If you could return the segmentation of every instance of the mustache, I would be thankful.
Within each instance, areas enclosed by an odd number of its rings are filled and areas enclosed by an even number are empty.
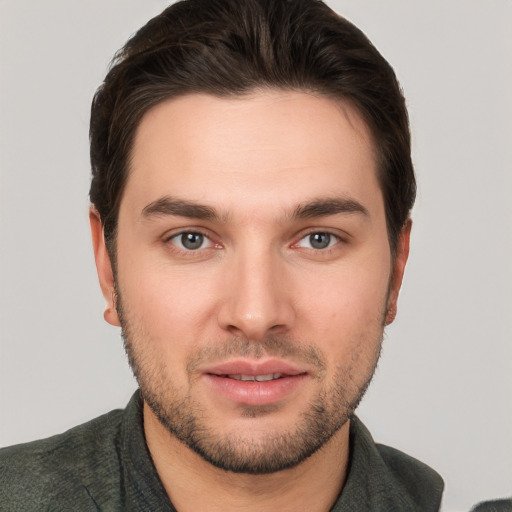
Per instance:
[[[260,359],[265,356],[278,358],[307,363],[312,366],[318,371],[324,371],[327,365],[325,356],[322,353],[316,346],[292,340],[282,336],[268,336],[255,342],[244,337],[234,337],[223,342],[216,342],[201,348],[191,357],[187,365],[187,369],[190,373],[194,373],[195,369],[206,362],[229,359],[235,357],[250,357],[256,359]]]

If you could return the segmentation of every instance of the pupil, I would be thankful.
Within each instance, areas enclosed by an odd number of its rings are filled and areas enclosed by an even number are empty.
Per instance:
[[[188,249],[193,250],[200,248],[203,242],[204,236],[199,233],[186,233],[181,236],[181,240],[184,247]]]
[[[311,235],[310,236],[310,242],[312,247],[316,249],[323,249],[329,246],[330,240],[330,234],[328,233],[315,233]]]

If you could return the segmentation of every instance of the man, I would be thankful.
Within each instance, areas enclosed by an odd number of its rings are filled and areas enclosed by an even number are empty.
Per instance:
[[[99,280],[107,303],[105,320],[121,327],[128,357],[140,388],[124,411],[114,411],[57,437],[3,450],[1,457],[1,502],[5,510],[304,510],[438,510],[443,486],[441,478],[429,467],[392,448],[376,445],[354,412],[370,381],[378,361],[384,328],[394,320],[399,291],[408,255],[415,182],[410,155],[410,137],[404,100],[392,69],[359,30],[318,1],[190,0],[174,4],[136,33],[117,56],[92,105],[90,138],[92,170],[90,221]]]

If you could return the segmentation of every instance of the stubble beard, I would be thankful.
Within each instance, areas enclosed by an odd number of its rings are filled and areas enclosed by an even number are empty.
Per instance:
[[[249,474],[268,474],[297,466],[323,447],[340,429],[354,412],[369,386],[378,362],[383,335],[383,321],[379,325],[380,329],[371,328],[355,346],[367,346],[376,347],[371,354],[361,354],[355,355],[338,367],[330,384],[307,404],[295,425],[286,432],[270,432],[262,439],[253,439],[240,433],[236,434],[216,431],[209,423],[202,406],[188,394],[179,391],[173,383],[164,360],[146,350],[148,341],[139,327],[130,324],[117,289],[117,309],[121,324],[123,340],[128,359],[144,400],[167,431],[212,465],[225,471]],[[237,356],[250,356],[258,358],[264,355],[278,357],[299,359],[316,368],[316,379],[325,374],[326,358],[312,345],[305,346],[283,337],[269,337],[258,343],[241,338],[232,338],[220,346],[209,347],[194,355],[188,362],[187,369],[189,375],[200,362],[216,357]],[[256,407],[246,406],[241,414],[251,419],[272,412],[272,407]]]

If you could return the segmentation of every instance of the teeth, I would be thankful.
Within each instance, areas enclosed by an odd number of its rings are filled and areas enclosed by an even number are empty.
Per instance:
[[[269,375],[264,375],[256,376],[255,380],[259,382],[266,381],[274,380],[280,378],[281,376],[281,374],[267,374]]]
[[[274,373],[276,374],[270,374],[253,376],[237,374],[233,375],[228,375],[229,378],[237,380],[246,381],[259,381],[257,382],[269,381],[277,379],[282,377],[282,374],[278,373]]]

